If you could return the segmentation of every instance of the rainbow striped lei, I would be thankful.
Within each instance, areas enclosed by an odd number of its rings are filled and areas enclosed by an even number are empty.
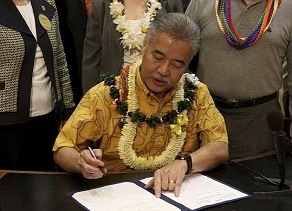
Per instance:
[[[257,42],[263,34],[268,28],[272,21],[282,0],[268,0],[267,8],[263,12],[257,23],[251,32],[247,36],[242,38],[237,35],[234,28],[231,17],[230,6],[230,0],[215,0],[215,8],[217,20],[219,27],[223,33],[228,43],[235,48],[241,50],[253,45],[257,43]]]

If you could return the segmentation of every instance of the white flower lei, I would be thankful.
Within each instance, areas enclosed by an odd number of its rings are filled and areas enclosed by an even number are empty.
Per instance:
[[[135,49],[141,50],[144,39],[149,28],[149,25],[156,15],[157,11],[161,9],[161,3],[156,0],[148,0],[147,5],[147,9],[142,18],[142,23],[141,32],[136,36],[134,38],[130,38],[129,34],[129,30],[126,27],[126,15],[123,14],[124,10],[124,5],[120,2],[117,0],[113,0],[109,7],[110,9],[110,13],[114,19],[113,23],[117,24],[116,30],[120,32],[123,36],[119,39],[123,40],[121,42],[123,46],[126,50]]]
[[[132,122],[129,116],[127,116],[126,119],[127,124],[124,125],[121,132],[121,137],[118,146],[119,154],[125,165],[138,170],[152,169],[156,169],[161,167],[165,165],[171,161],[175,159],[176,155],[180,152],[184,144],[187,131],[181,131],[181,133],[171,132],[171,138],[168,145],[165,150],[158,156],[148,158],[137,157],[136,153],[133,148],[133,145],[136,134],[137,124]],[[139,57],[133,64],[130,68],[128,76],[128,103],[128,112],[135,112],[138,107],[138,101],[136,93],[136,73],[140,66],[142,61],[141,57]],[[184,99],[184,88],[183,88],[186,78],[189,82],[193,82],[194,85],[198,86],[199,82],[197,78],[194,74],[190,74],[186,73],[179,81],[176,87],[176,93],[172,102],[173,110],[177,110],[177,103]],[[185,120],[184,123],[186,127],[188,123],[187,110],[184,110],[181,114]]]

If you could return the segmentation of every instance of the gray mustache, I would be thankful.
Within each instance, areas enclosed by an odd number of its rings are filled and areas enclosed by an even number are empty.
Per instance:
[[[162,81],[168,84],[170,84],[169,80],[168,79],[168,78],[158,75],[152,75],[152,76],[154,79]]]

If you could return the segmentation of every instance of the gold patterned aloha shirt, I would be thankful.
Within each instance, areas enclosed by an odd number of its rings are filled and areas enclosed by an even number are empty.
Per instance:
[[[121,172],[134,170],[125,165],[119,156],[118,145],[121,134],[121,129],[118,125],[120,118],[120,114],[113,108],[112,104],[113,100],[110,96],[110,87],[101,82],[86,93],[81,101],[65,125],[60,132],[53,147],[53,151],[57,151],[60,147],[70,147],[74,148],[80,152],[86,148],[91,141],[95,141],[95,146],[103,151],[103,155],[102,159],[105,164],[105,168],[109,171]],[[189,119],[186,139],[181,153],[188,154],[196,150],[200,147],[210,142],[223,142],[228,143],[226,128],[223,116],[216,108],[208,90],[206,84],[200,83],[196,90],[195,99],[193,103],[193,109],[188,112]],[[171,131],[168,123],[157,124],[156,128],[150,128],[146,122],[139,122],[137,126],[136,136],[134,142],[133,148],[138,156],[149,158],[151,156],[160,155],[166,147],[171,137]],[[152,115],[161,117],[172,109],[172,100],[176,90],[169,91],[163,99],[159,99],[150,92],[141,80],[140,73],[138,70],[136,77],[136,91],[138,99],[140,111],[148,117]],[[119,86],[120,77],[117,77],[117,86]]]

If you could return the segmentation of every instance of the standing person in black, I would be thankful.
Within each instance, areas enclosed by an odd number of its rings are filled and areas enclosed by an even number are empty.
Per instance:
[[[55,0],[58,11],[59,17],[60,31],[68,64],[68,68],[70,73],[70,76],[74,98],[75,103],[78,104],[82,97],[82,78],[81,78],[83,50],[83,45],[86,33],[87,15],[86,2],[89,0]]]
[[[91,88],[101,81],[101,75],[110,72],[118,76],[122,70],[127,72],[127,70],[137,56],[141,55],[142,44],[147,32],[149,25],[160,13],[183,12],[182,0],[118,0],[92,0],[91,7],[91,11],[88,17],[86,36],[84,43],[84,47],[82,71],[82,83],[83,93],[85,93]]]
[[[185,12],[187,8],[190,1],[191,0],[182,0],[183,8],[184,13]]]

